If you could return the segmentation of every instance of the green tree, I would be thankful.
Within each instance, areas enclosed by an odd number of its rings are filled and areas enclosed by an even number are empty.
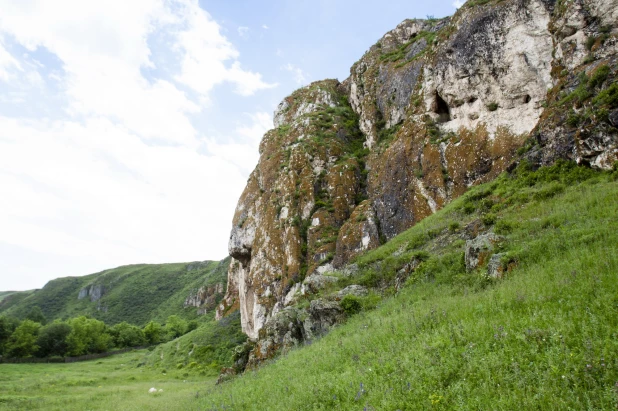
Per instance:
[[[161,342],[162,332],[163,332],[161,324],[154,321],[150,321],[144,328],[144,333],[148,343],[153,344],[157,344]]]
[[[146,344],[146,338],[143,330],[126,322],[118,323],[109,330],[113,338],[114,345],[119,348],[140,346]]]
[[[187,322],[176,315],[172,315],[167,318],[165,329],[166,333],[169,339],[173,339],[183,335],[187,332]]]
[[[18,326],[19,322],[13,318],[8,317],[4,316],[0,316],[0,355],[4,355],[6,347],[10,338],[17,326]]]
[[[38,355],[43,357],[50,356],[65,356],[69,350],[68,337],[72,330],[71,326],[65,322],[55,321],[41,328],[38,336],[37,343],[39,347],[39,351]]]
[[[68,335],[67,340],[69,347],[69,355],[76,356],[92,353],[99,353],[107,351],[111,345],[112,340],[111,336],[107,333],[107,328],[103,322],[94,319],[90,319],[84,316],[82,316],[66,321],[72,329],[71,333]]]
[[[192,320],[188,322],[187,327],[187,333],[196,329],[200,326],[199,325],[198,321],[194,320]]]
[[[36,343],[41,324],[30,320],[24,320],[15,330],[10,337],[6,348],[7,354],[11,357],[17,357],[24,358],[33,356],[38,351],[39,347]]]
[[[45,325],[47,322],[46,318],[43,313],[40,307],[38,306],[33,306],[28,313],[25,318],[34,322],[40,323],[41,325]]]

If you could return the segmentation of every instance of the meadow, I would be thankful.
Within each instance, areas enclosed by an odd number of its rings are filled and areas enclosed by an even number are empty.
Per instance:
[[[198,399],[205,389],[213,386],[217,378],[212,376],[198,376],[182,370],[163,370],[140,366],[149,353],[146,349],[92,361],[68,364],[0,364],[0,410],[116,410],[200,410]],[[148,392],[151,387],[164,390],[153,395]]]

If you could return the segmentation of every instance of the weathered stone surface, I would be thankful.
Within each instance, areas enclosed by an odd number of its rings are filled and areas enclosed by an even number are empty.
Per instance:
[[[361,253],[376,248],[380,245],[379,238],[379,233],[375,213],[369,201],[366,200],[358,205],[350,217],[341,228],[337,239],[335,256],[333,262],[333,267],[338,268],[343,267],[350,260]]]
[[[327,80],[304,87],[283,100],[274,114],[275,129],[266,133],[260,145],[260,159],[237,205],[228,247],[233,260],[229,269],[227,294],[217,309],[217,318],[239,308],[244,332],[255,340],[267,321],[287,306],[292,305],[307,286],[302,280],[314,274],[324,276],[332,267],[346,274],[350,261],[422,220],[465,192],[471,186],[491,180],[524,157],[534,165],[548,165],[563,157],[598,168],[609,168],[618,158],[617,106],[593,104],[593,98],[616,82],[618,62],[617,0],[576,0],[558,3],[550,0],[507,0],[463,7],[451,18],[435,20],[406,20],[381,38],[351,69],[350,77],[342,82]],[[472,243],[465,262],[469,270],[486,263],[492,253],[477,236],[483,227],[480,222],[465,228],[463,238],[481,242],[475,249]],[[564,99],[580,86],[584,73],[589,80],[603,66],[610,67],[606,78],[595,85],[587,102]],[[413,268],[401,272],[397,287],[401,286]],[[369,152],[360,150],[362,142]]]
[[[490,232],[488,233],[479,235],[475,239],[466,241],[465,258],[466,269],[470,272],[478,267],[485,265],[494,251],[501,242],[504,241],[504,237],[503,237]]]
[[[502,260],[506,254],[498,253],[491,256],[487,265],[487,271],[488,277],[496,279],[502,278],[505,271],[504,264],[503,265]]]
[[[618,127],[618,109],[614,110],[609,114],[609,120],[614,127]]]
[[[339,291],[337,294],[338,297],[341,298],[345,297],[347,295],[353,295],[359,297],[366,296],[368,293],[368,289],[365,287],[358,285],[350,285]]]
[[[198,307],[198,315],[202,315],[215,308],[218,299],[223,298],[224,288],[224,284],[220,283],[206,287],[205,286],[192,290],[185,300],[184,305],[185,308],[190,307]]]
[[[338,278],[333,276],[323,275],[315,273],[306,278],[303,282],[303,294],[306,292],[312,293],[316,293],[330,285],[336,283],[338,280]]]
[[[80,290],[78,295],[78,299],[83,299],[89,297],[91,302],[97,302],[102,298],[105,293],[105,287],[101,284],[94,284],[84,288]]]
[[[303,324],[305,339],[310,340],[316,337],[327,333],[331,328],[345,319],[345,313],[339,304],[335,301],[317,300],[312,300],[308,311],[309,315],[305,320]]]

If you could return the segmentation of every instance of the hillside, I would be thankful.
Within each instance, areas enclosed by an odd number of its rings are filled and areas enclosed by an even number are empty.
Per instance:
[[[337,298],[337,290],[352,283],[377,288],[383,299],[373,294],[358,299],[359,306],[348,305],[348,322],[302,348],[288,346],[284,355],[211,391],[199,404],[208,409],[277,410],[353,409],[538,409],[542,404],[552,409],[614,409],[618,403],[614,385],[618,379],[618,348],[615,331],[618,321],[616,306],[618,262],[618,171],[603,173],[562,163],[532,173],[523,165],[511,175],[502,175],[495,181],[476,188],[381,247],[357,259],[358,271],[353,274],[338,273],[338,282],[320,292],[319,299]],[[485,232],[503,236],[495,249],[478,262],[477,268],[466,268],[468,245]],[[499,270],[490,266],[492,252],[499,254]],[[288,325],[278,335],[294,335],[293,324]],[[405,285],[397,286],[396,278],[402,275]]]
[[[0,298],[0,314],[23,318],[35,307],[39,307],[47,320],[64,319],[85,315],[101,320],[110,325],[124,321],[141,326],[152,320],[163,322],[170,315],[175,314],[187,319],[196,319],[199,312],[213,311],[217,299],[221,298],[225,289],[225,281],[229,258],[220,262],[212,261],[189,263],[149,265],[144,264],[124,266],[81,277],[69,277],[52,280],[39,290],[11,293]]]
[[[524,161],[533,169],[565,160],[595,169],[609,170],[618,159],[618,0],[549,1],[543,0],[470,0],[450,18],[405,20],[378,40],[351,68],[348,79],[317,81],[292,93],[279,104],[274,115],[274,128],[266,133],[260,144],[260,158],[238,202],[229,241],[230,264],[226,296],[216,310],[219,320],[239,309],[243,331],[257,344],[250,356],[251,365],[275,354],[280,325],[292,320],[307,324],[285,337],[287,342],[311,340],[341,320],[339,302],[322,302],[318,292],[340,272],[351,272],[356,258],[375,249],[451,204],[473,187],[493,180]],[[294,316],[298,300],[306,300],[301,312],[311,317],[311,324]]]

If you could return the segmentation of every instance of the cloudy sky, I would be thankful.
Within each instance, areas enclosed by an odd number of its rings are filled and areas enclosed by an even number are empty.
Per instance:
[[[257,147],[263,134],[272,127],[272,113],[278,102],[298,87],[323,78],[347,78],[350,67],[378,38],[405,18],[450,15],[460,3],[440,0],[430,2],[403,0],[380,1],[346,0],[204,0],[0,0],[0,291],[39,288],[52,278],[87,274],[125,264],[174,262],[224,258],[235,204],[258,157]]]

